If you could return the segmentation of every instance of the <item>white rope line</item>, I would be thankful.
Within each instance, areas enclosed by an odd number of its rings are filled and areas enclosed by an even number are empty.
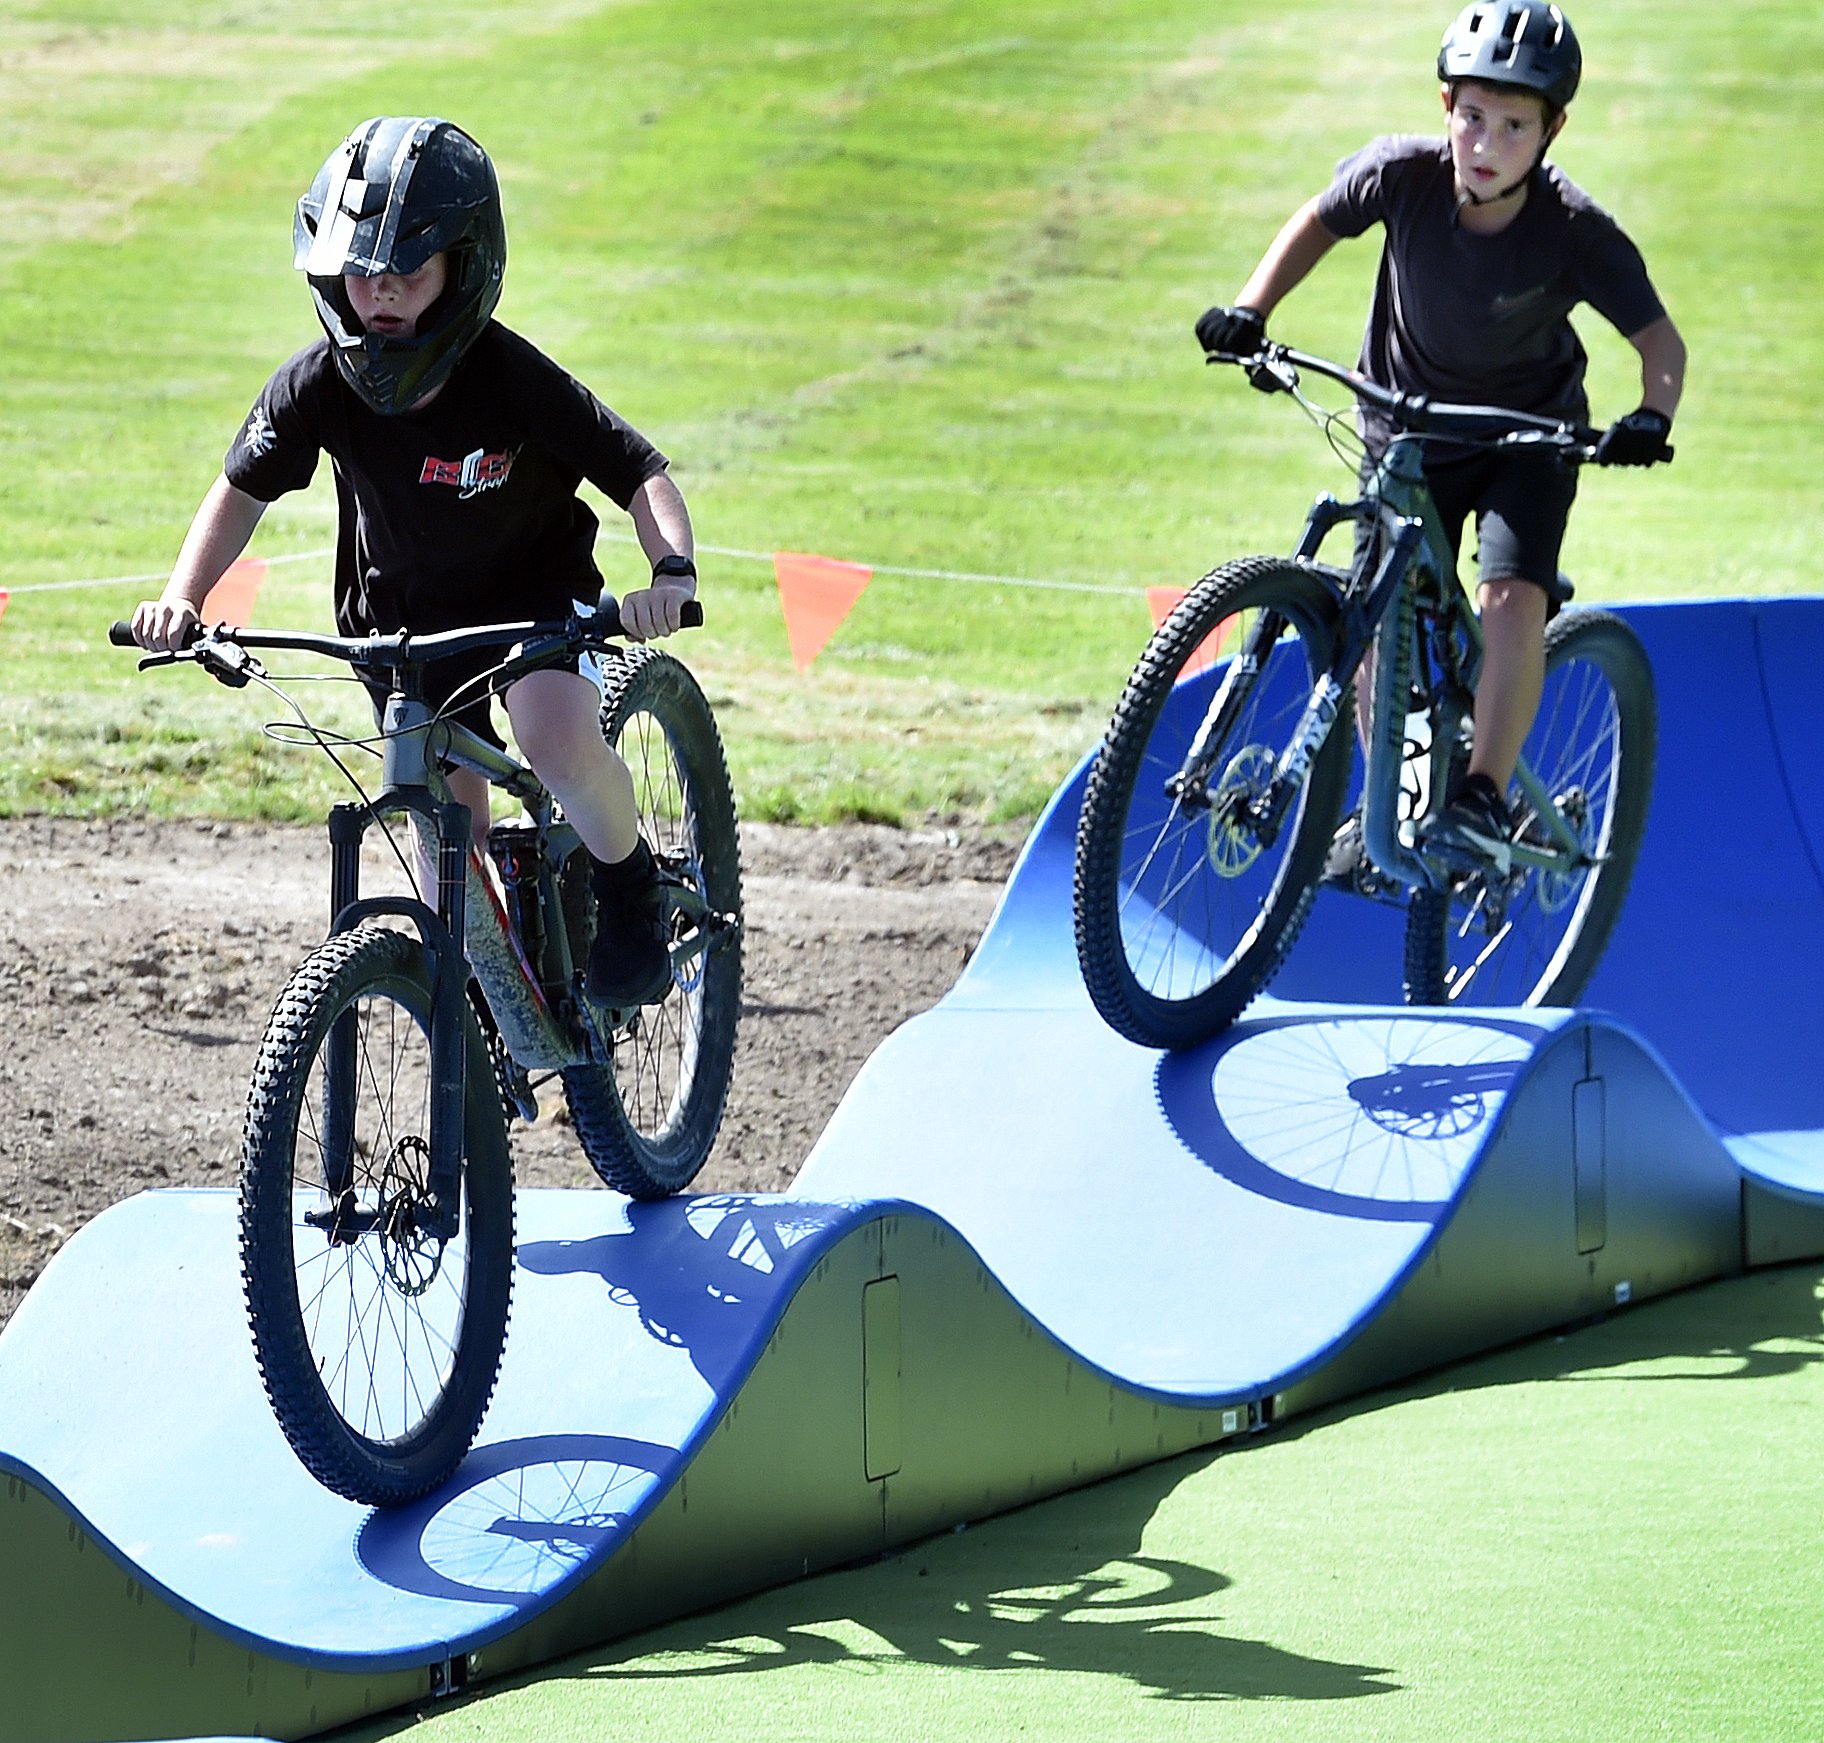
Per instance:
[[[1143,588],[994,574],[865,563],[856,559],[824,559],[870,570],[870,574],[961,583],[1134,598],[1143,594]],[[162,583],[169,578],[169,570],[151,573],[37,583],[0,589],[14,596],[48,592]],[[713,556],[772,565],[776,554],[700,543],[696,549]],[[334,555],[333,547],[261,558],[268,566],[326,559]],[[637,543],[635,536],[604,529],[597,535],[612,542]]]
[[[13,596],[47,592],[162,583],[169,578],[169,569],[153,573],[27,584],[0,588]],[[268,566],[314,560],[333,556],[332,548],[259,558]]]

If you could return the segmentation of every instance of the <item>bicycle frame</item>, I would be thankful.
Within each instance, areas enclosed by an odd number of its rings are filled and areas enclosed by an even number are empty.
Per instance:
[[[539,899],[556,902],[553,867],[580,844],[568,826],[554,822],[552,800],[528,769],[457,723],[437,720],[423,699],[395,690],[383,713],[383,785],[370,804],[340,802],[330,811],[332,934],[346,931],[379,914],[395,915],[414,925],[432,961],[430,1168],[432,1233],[453,1235],[459,1218],[455,1196],[466,1087],[464,1030],[469,976],[473,970],[506,1047],[522,1067],[561,1068],[607,1056],[605,1046],[587,1021],[569,1022],[553,1008],[473,841],[469,808],[451,799],[442,764],[471,767],[526,807],[541,845]],[[393,816],[404,816],[435,846],[436,904],[408,896],[361,896],[360,853],[369,826]],[[341,1017],[326,1056],[326,1153],[334,1158],[348,1141],[337,1131],[339,1112],[352,1105],[355,1056],[353,1013]],[[338,1208],[332,1232],[351,1238],[363,1231]],[[331,1167],[330,1196],[339,1198],[343,1184]]]
[[[1274,841],[1370,650],[1378,646],[1365,751],[1362,828],[1367,855],[1380,872],[1407,888],[1447,888],[1452,868],[1427,859],[1402,837],[1399,804],[1407,752],[1405,725],[1420,663],[1437,654],[1442,671],[1419,688],[1434,719],[1426,792],[1445,791],[1465,701],[1473,696],[1483,645],[1479,620],[1456,572],[1455,561],[1423,475],[1423,446],[1414,429],[1391,440],[1361,498],[1345,504],[1329,493],[1315,501],[1292,557],[1325,585],[1337,603],[1336,646],[1263,792],[1247,804],[1245,823],[1264,842]],[[1206,795],[1213,746],[1220,745],[1285,625],[1275,614],[1264,612],[1230,662],[1181,769],[1166,785],[1173,796],[1191,803]],[[1590,863],[1580,841],[1523,758],[1514,778],[1550,844],[1512,843],[1511,862],[1522,868],[1565,873]],[[1380,561],[1371,569],[1352,570],[1345,585],[1317,558],[1330,532],[1343,523],[1374,526]],[[1276,348],[1286,364],[1318,367],[1366,397],[1421,414],[1426,409],[1313,358]]]

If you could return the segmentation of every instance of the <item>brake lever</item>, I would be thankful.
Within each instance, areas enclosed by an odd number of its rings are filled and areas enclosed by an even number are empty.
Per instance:
[[[218,641],[211,635],[206,635],[191,646],[190,655],[212,678],[230,688],[244,688],[252,679],[265,676],[265,668],[249,650],[232,641]]]
[[[1282,357],[1274,356],[1269,349],[1251,357],[1217,351],[1205,352],[1205,364],[1226,364],[1240,367],[1251,385],[1258,391],[1269,393],[1278,392],[1293,393],[1298,386],[1300,378],[1296,368]]]

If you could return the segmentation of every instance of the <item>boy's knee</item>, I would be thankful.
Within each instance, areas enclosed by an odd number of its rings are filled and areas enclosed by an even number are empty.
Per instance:
[[[1499,621],[1517,626],[1537,623],[1542,629],[1548,615],[1550,602],[1547,590],[1532,580],[1517,576],[1506,576],[1483,581],[1478,590],[1478,611],[1484,622]]]

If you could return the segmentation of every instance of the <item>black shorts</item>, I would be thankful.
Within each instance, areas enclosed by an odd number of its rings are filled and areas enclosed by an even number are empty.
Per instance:
[[[453,719],[496,748],[505,750],[505,743],[492,718],[490,701],[499,692],[488,676],[510,655],[510,646],[437,660],[424,668],[424,700],[443,718]],[[563,620],[581,605],[591,605],[603,597],[600,576],[553,575],[536,572],[518,577],[502,608],[503,620],[544,622]],[[340,634],[356,636],[408,627],[416,634],[465,626],[448,623],[393,626],[384,630],[367,620],[365,611],[338,603],[336,615]],[[379,723],[390,691],[384,681],[362,677]],[[552,662],[554,667],[577,671],[577,658]]]
[[[492,717],[490,701],[497,692],[490,675],[510,650],[502,648],[437,660],[424,669],[425,702],[442,718],[454,720],[497,749],[505,750],[505,742]],[[390,693],[386,683],[364,676],[362,681],[369,694],[377,724],[383,724],[384,709]],[[551,661],[554,669],[579,670],[577,657]]]
[[[1460,551],[1463,528],[1473,513],[1477,534],[1477,579],[1481,583],[1520,578],[1543,588],[1553,614],[1571,597],[1559,567],[1562,544],[1577,486],[1577,471],[1550,451],[1506,450],[1428,461],[1424,472],[1452,552]],[[1358,561],[1364,547],[1364,529],[1358,526]]]

